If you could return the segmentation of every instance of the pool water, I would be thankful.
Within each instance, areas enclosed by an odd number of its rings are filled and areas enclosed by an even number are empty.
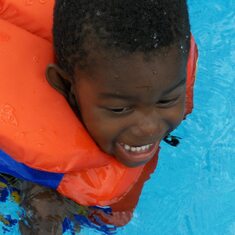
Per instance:
[[[117,230],[115,234],[122,235],[159,235],[235,235],[235,39],[235,0],[188,0],[189,6],[192,30],[199,48],[199,62],[195,88],[194,111],[173,134],[182,137],[180,145],[175,148],[165,143],[161,144],[161,150],[157,169],[150,179],[145,185],[133,218],[129,224]],[[22,212],[13,198],[8,197],[7,201],[0,204],[0,223],[0,234],[19,234],[17,221]],[[84,227],[80,234],[87,235],[101,234],[100,231]],[[71,233],[67,230],[66,235]]]

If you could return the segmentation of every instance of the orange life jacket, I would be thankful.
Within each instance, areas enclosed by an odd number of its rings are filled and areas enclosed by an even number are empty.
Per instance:
[[[54,59],[51,37],[52,13],[54,0],[0,0],[0,122],[0,172],[8,173],[14,176],[33,181],[56,189],[62,194],[82,205],[109,205],[118,201],[129,191],[137,181],[144,167],[128,168],[119,163],[112,157],[101,151],[94,142],[62,96],[49,86],[44,75],[47,64],[53,63]],[[192,99],[197,57],[197,50],[196,45],[192,36],[187,71],[187,91],[186,114],[191,112],[193,103]]]

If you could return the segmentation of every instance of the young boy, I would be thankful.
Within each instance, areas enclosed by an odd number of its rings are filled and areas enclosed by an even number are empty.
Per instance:
[[[179,125],[184,116],[186,80],[186,68],[190,42],[190,29],[186,1],[142,1],[138,0],[120,1],[70,1],[56,0],[54,16],[54,46],[56,54],[57,65],[49,65],[47,69],[47,78],[50,84],[64,95],[83,123],[89,133],[103,151],[113,156],[120,162],[129,167],[136,167],[146,163],[154,156],[162,139]]]
[[[69,0],[57,0],[54,11],[54,20],[53,33],[57,64],[50,64],[47,69],[47,79],[52,86],[64,95],[75,112],[99,147],[105,152],[113,156],[124,165],[130,167],[136,167],[147,163],[156,155],[160,141],[179,125],[184,118],[186,85],[186,69],[190,43],[190,28],[186,1],[173,0],[169,1],[163,0],[148,1],[137,0],[105,1]]]
[[[156,154],[159,148],[160,141],[179,125],[183,119],[185,114],[186,82],[186,73],[187,63],[190,46],[190,28],[186,0],[120,0],[116,1],[96,0],[57,0],[55,4],[54,15],[53,35],[56,58],[56,64],[48,65],[46,73],[48,82],[64,96],[85,127],[87,131],[102,151],[108,154],[127,167],[134,168],[145,165],[150,165],[148,175],[145,171],[136,184],[136,188],[126,195],[126,200],[120,201],[119,205],[112,205],[113,211],[123,211],[127,208],[134,208],[138,199],[129,207],[124,203],[131,201],[133,191],[141,192],[142,185],[156,165]],[[30,186],[24,200],[32,199],[28,210],[36,210],[41,218],[37,221],[40,225],[40,220],[46,219],[54,207],[54,217],[61,217],[66,216],[66,211],[62,207],[62,200],[58,200],[57,196],[50,190],[44,192],[37,186]],[[128,222],[131,216],[126,214],[120,223],[109,218],[104,213],[94,210],[105,222],[121,225]],[[44,229],[41,229],[42,234],[46,234]],[[31,199],[29,195],[34,195]]]

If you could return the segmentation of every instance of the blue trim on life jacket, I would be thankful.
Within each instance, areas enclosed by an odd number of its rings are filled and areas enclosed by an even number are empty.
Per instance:
[[[64,175],[65,174],[57,173],[53,173],[34,169],[29,167],[22,163],[16,161],[0,149],[0,172],[3,173],[8,174],[17,178],[18,178],[33,182],[56,190],[61,181]]]

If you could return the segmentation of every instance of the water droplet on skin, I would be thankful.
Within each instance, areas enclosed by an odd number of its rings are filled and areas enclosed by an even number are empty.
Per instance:
[[[157,35],[156,31],[153,35],[153,39],[156,40],[157,39]]]
[[[153,75],[157,75],[157,71],[152,71]]]
[[[181,44],[180,49],[184,55],[186,52],[185,47],[182,45]]]
[[[154,44],[153,47],[156,48],[158,47],[159,43],[159,41],[157,33],[155,32],[152,36]]]
[[[158,43],[155,43],[154,46],[154,48],[157,48],[158,47]]]
[[[101,16],[101,13],[98,9],[96,13],[97,16]]]

